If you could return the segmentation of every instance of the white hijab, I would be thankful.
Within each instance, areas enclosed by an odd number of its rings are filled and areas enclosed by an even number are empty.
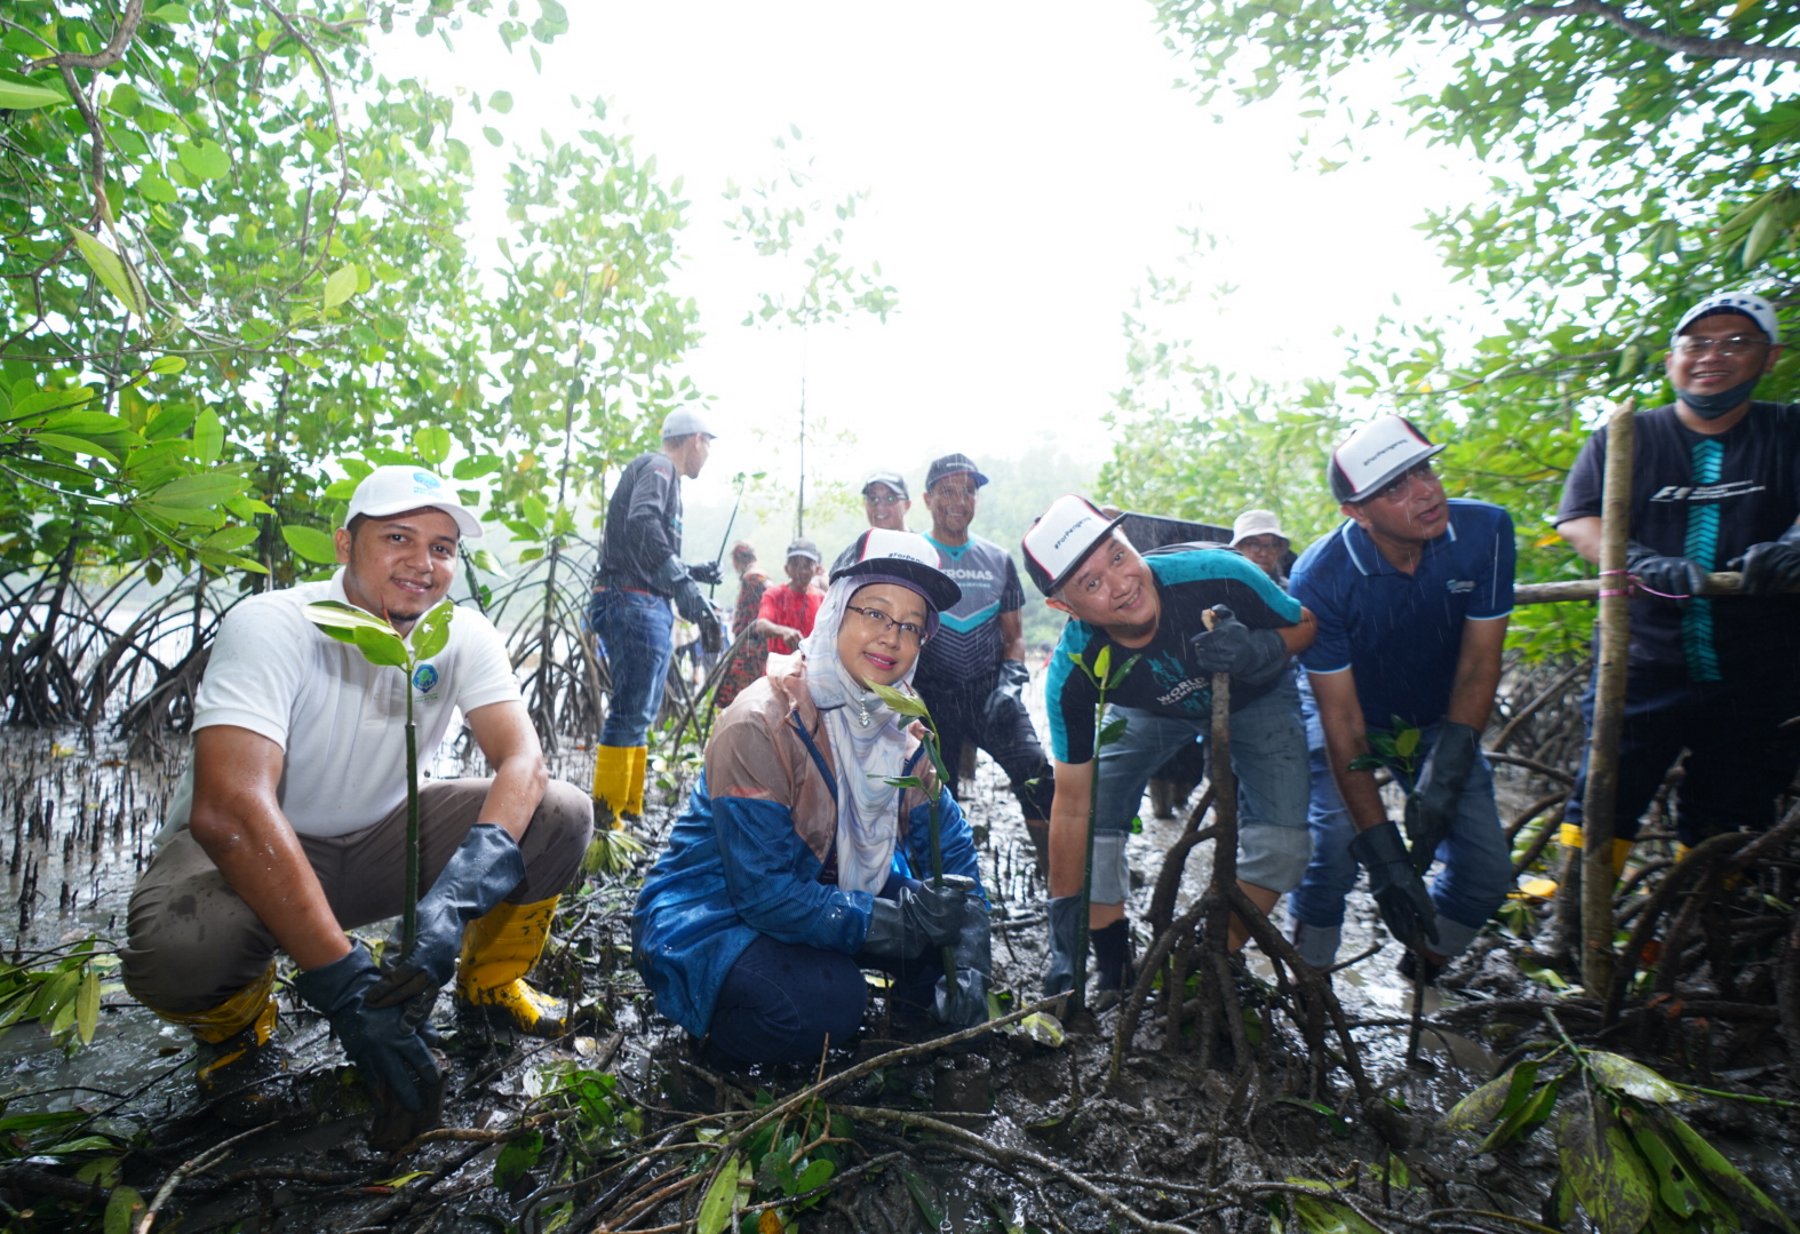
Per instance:
[[[844,577],[832,583],[817,615],[812,633],[800,644],[811,695],[820,712],[836,763],[838,817],[836,832],[837,883],[842,889],[877,894],[888,879],[897,837],[900,791],[886,782],[905,774],[905,761],[914,741],[908,731],[910,719],[893,712],[851,675],[840,660],[836,643],[848,604],[857,589],[879,582],[900,582],[896,578],[863,576]],[[917,657],[895,686],[909,686],[917,666]]]

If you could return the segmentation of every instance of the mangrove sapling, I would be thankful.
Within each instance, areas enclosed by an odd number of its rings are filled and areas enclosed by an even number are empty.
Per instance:
[[[1561,1108],[1553,1130],[1562,1169],[1542,1218],[1558,1228],[1569,1228],[1577,1204],[1604,1234],[1634,1234],[1646,1228],[1717,1232],[1764,1229],[1800,1234],[1800,1227],[1672,1108],[1687,1098],[1681,1089],[1647,1066],[1618,1054],[1578,1046],[1562,1029],[1553,1013],[1545,1013],[1561,1042],[1519,1062],[1463,1098],[1445,1115],[1444,1126],[1453,1131],[1474,1131],[1492,1125],[1477,1151],[1489,1153],[1528,1135]]]
[[[923,750],[930,762],[938,787],[936,792],[926,792],[929,810],[929,834],[933,888],[943,888],[944,882],[941,837],[940,799],[943,789],[954,782],[946,768],[941,755],[941,744],[935,722],[923,700],[916,695],[879,684],[872,684],[871,688],[884,703],[897,714],[918,719],[924,733]],[[940,949],[945,978],[950,990],[955,991],[957,979],[953,946],[945,944]],[[901,789],[917,788],[924,792],[928,786],[920,775],[887,778],[886,783]]]
[[[418,619],[407,637],[400,635],[388,620],[341,601],[318,601],[305,605],[305,616],[328,637],[354,645],[371,665],[397,667],[404,672],[407,815],[401,954],[410,952],[416,940],[420,856],[418,764],[413,694],[421,668],[446,647],[456,606],[447,597]],[[416,1117],[409,1115],[383,1086],[377,1086],[377,1114],[370,1140],[379,1148],[396,1148],[410,1141],[417,1133],[437,1124],[443,1092],[441,1074]],[[430,1003],[423,1000],[417,1016],[428,1014]]]

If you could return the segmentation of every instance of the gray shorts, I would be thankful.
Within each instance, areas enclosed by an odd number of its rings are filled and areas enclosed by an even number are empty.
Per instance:
[[[211,1009],[261,975],[279,948],[271,931],[230,886],[198,842],[185,827],[167,838],[138,882],[129,902],[127,946],[121,950],[123,983],[135,998],[156,1010],[186,1015]],[[348,930],[402,913],[407,806],[403,803],[390,816],[362,830],[333,838],[299,837],[339,924]],[[566,783],[551,780],[521,844],[526,877],[507,899],[524,905],[559,894],[575,880],[591,834],[593,809],[589,794]],[[479,817],[491,780],[470,778],[426,783],[420,796],[420,890],[428,888]]]

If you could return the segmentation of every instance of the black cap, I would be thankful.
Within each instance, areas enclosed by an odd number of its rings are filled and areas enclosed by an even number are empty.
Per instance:
[[[983,486],[989,482],[988,477],[980,471],[969,457],[961,453],[954,453],[938,458],[931,463],[928,470],[925,485],[927,493],[941,479],[951,475],[964,474],[972,475],[978,487]]]

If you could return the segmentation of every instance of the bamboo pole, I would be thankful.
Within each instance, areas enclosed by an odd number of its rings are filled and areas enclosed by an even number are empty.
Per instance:
[[[1582,916],[1582,972],[1584,986],[1597,995],[1611,988],[1614,953],[1612,841],[1629,650],[1629,586],[1626,580],[1635,420],[1635,399],[1618,407],[1609,421],[1603,495],[1600,581],[1598,617],[1598,658],[1587,784],[1583,803]]]

